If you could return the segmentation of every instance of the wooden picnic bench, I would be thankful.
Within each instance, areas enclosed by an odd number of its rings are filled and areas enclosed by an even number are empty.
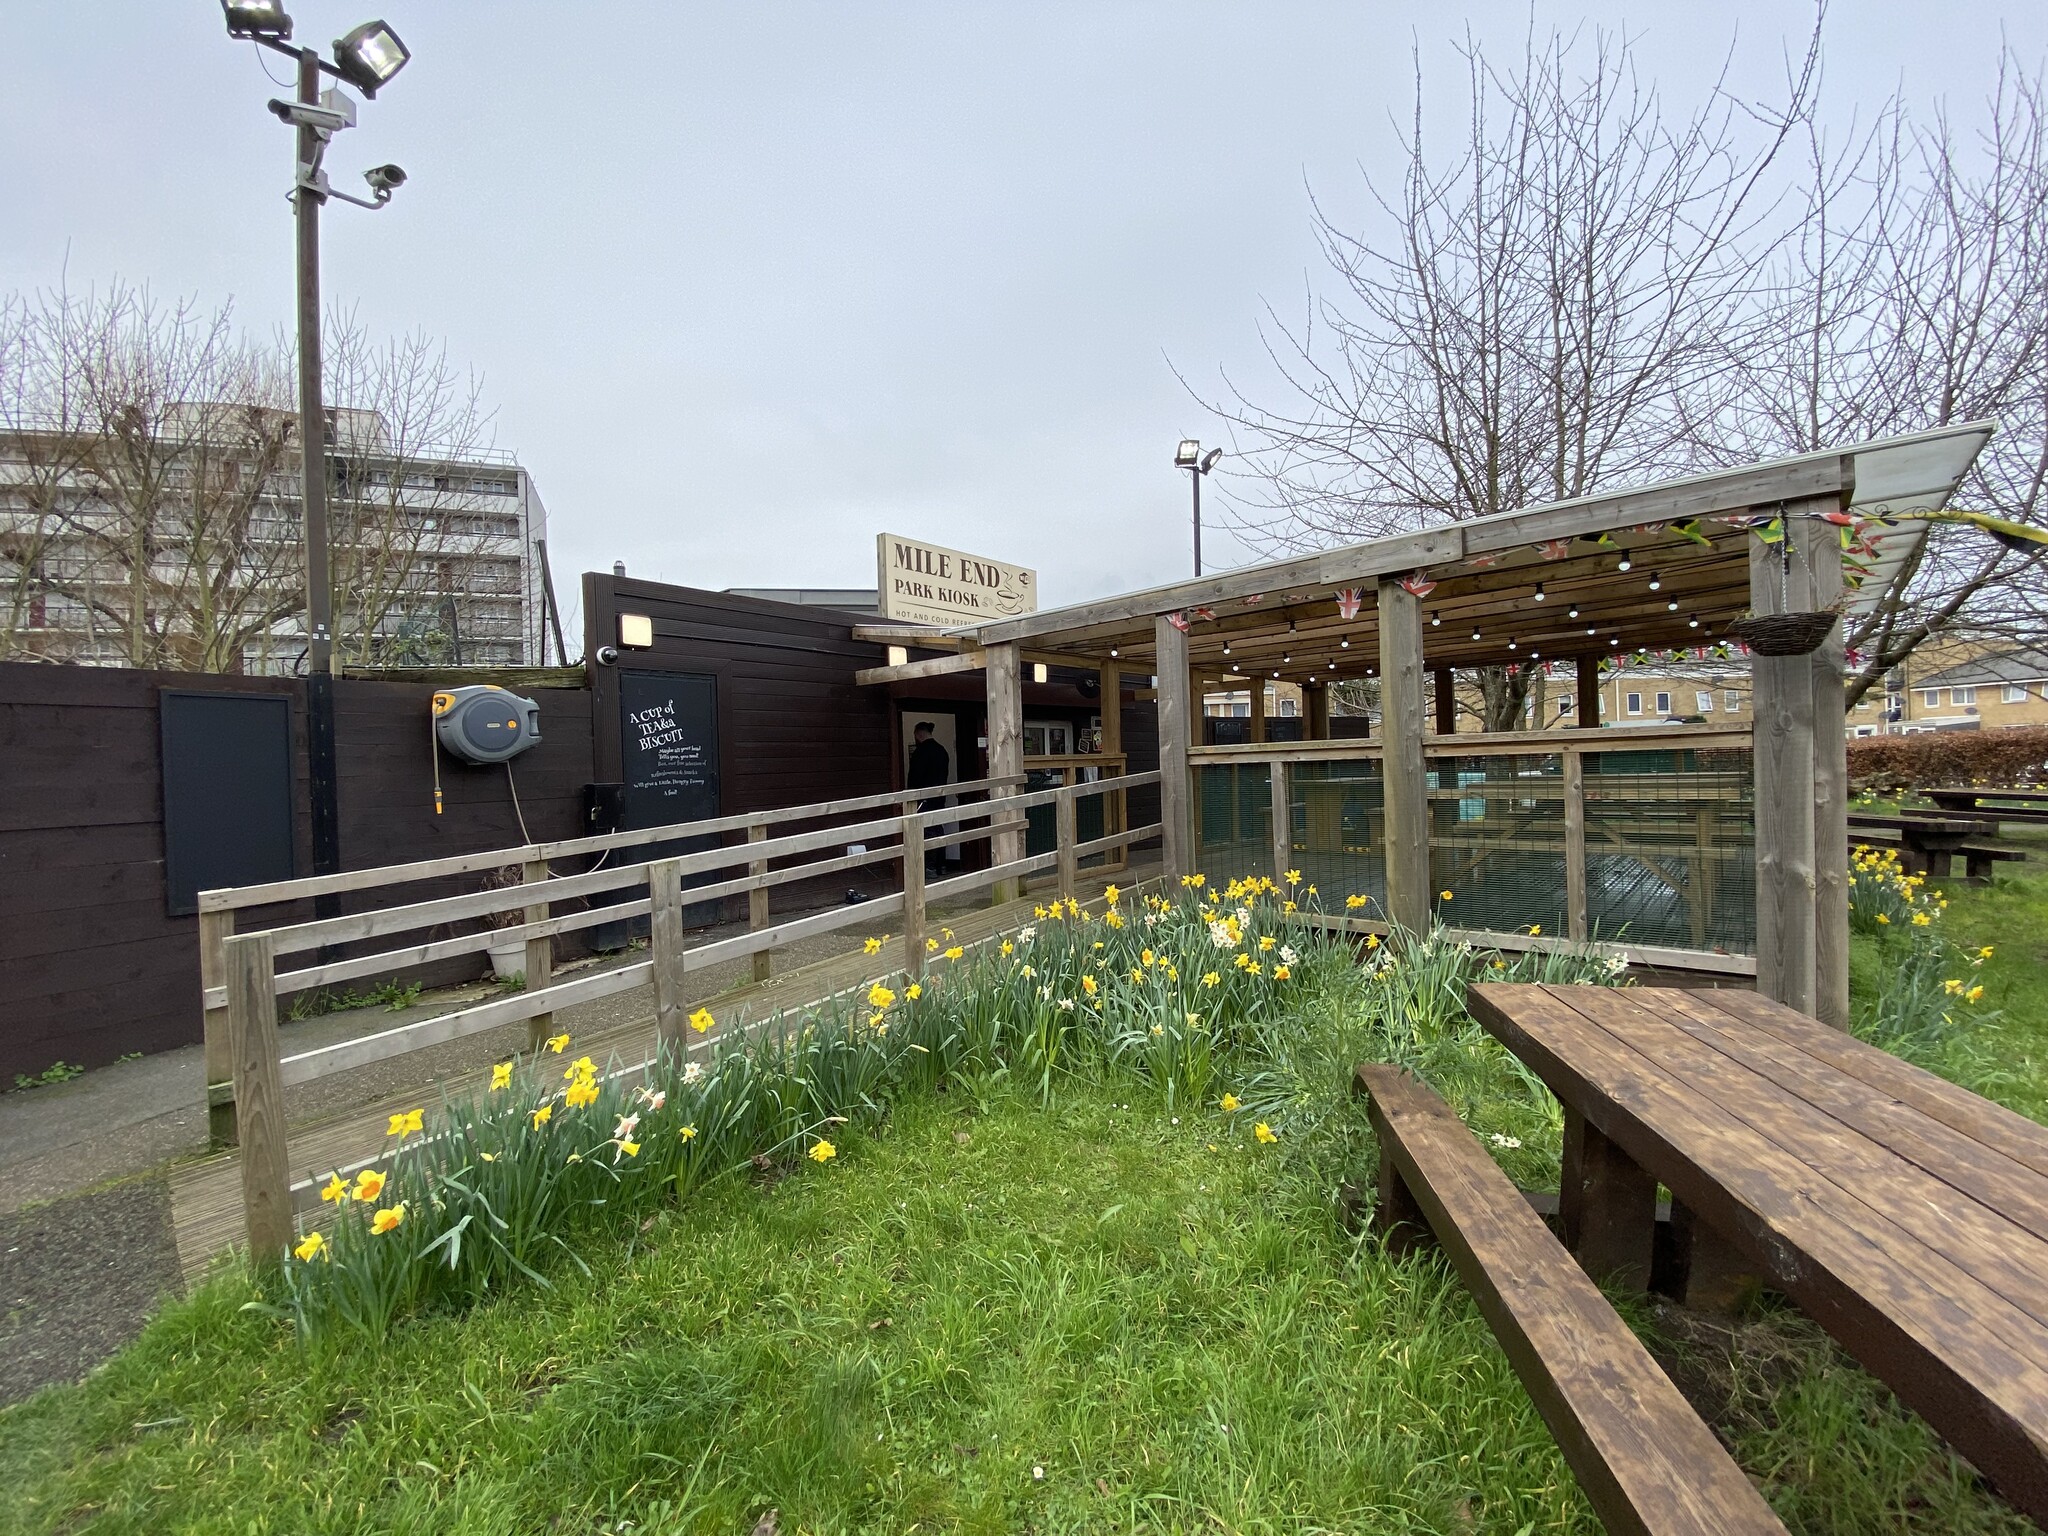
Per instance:
[[[2048,821],[2048,790],[1984,788],[1961,786],[1948,786],[1923,790],[1923,794],[1942,811],[1972,813],[1998,820],[2033,821]]]
[[[1755,993],[1479,983],[1468,992],[1474,1017],[1537,1073],[1565,1107],[1565,1148],[1560,1210],[1566,1243],[1588,1270],[1626,1284],[1646,1284],[1652,1266],[1658,1185],[1669,1189],[1680,1254],[1672,1286],[1687,1300],[1728,1295],[1743,1274],[1792,1298],[2035,1521],[2048,1526],[2048,1129]]]
[[[1952,857],[1959,856],[1965,861],[1965,883],[1982,886],[1990,884],[1994,865],[2002,862],[2025,861],[2029,856],[2028,849],[1990,841],[1968,841],[1960,844],[1939,860],[1923,854],[1919,860],[1920,868],[1908,868],[1908,873],[1924,873],[1935,879],[1948,879],[1953,877]],[[1903,845],[1897,834],[1888,834],[1883,827],[1852,827],[1849,841],[1852,851],[1859,846],[1880,846],[1900,849],[1902,866],[1910,864]]]
[[[1435,1235],[1470,1290],[1607,1531],[1648,1536],[1782,1536],[1785,1527],[1622,1319],[1448,1105],[1428,1086],[1396,1066],[1364,1065],[1356,1069],[1355,1090],[1366,1094],[1381,1153],[1379,1197],[1375,1220],[1397,1253]]]
[[[1917,813],[1888,814],[1851,811],[1846,818],[1852,831],[1877,831],[1891,834],[1896,840],[1907,872],[1945,879],[1952,873],[1954,855],[1961,853],[1970,860],[1966,847],[1973,847],[1980,853],[1990,845],[1982,840],[1996,837],[1996,824],[1976,816]],[[1989,877],[1988,861],[1979,859],[1971,864],[1971,874],[1978,874],[1977,863],[1983,863],[1982,875]]]

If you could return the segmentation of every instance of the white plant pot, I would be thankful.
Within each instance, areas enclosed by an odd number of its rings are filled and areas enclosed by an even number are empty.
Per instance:
[[[492,945],[488,950],[495,977],[501,980],[509,980],[524,973],[525,965],[525,944],[523,940],[509,943]]]

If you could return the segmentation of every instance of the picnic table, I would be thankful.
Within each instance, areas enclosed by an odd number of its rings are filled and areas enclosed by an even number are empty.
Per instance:
[[[1906,871],[1945,879],[1952,871],[1954,856],[1975,840],[1995,836],[1995,824],[1975,816],[1944,816],[1925,813],[1892,815],[1851,811],[1846,818],[1851,829],[1889,831],[1896,835]]]
[[[1975,812],[1992,820],[2048,821],[2048,789],[2009,789],[1950,786],[1922,791],[1940,810],[1954,812]]]
[[[1673,1196],[1664,1281],[1690,1303],[1732,1296],[1746,1277],[1789,1296],[2037,1523],[2048,1527],[2048,1129],[1752,992],[1477,983],[1468,998],[1479,1022],[1537,1073],[1564,1106],[1566,1131],[1559,1211],[1565,1244],[1591,1274],[1637,1288],[1648,1284],[1657,1255],[1657,1186]]]

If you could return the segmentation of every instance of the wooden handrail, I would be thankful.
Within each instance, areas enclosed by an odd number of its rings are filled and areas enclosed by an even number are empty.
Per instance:
[[[1681,727],[1625,727],[1444,735],[1430,734],[1423,738],[1425,755],[1437,757],[1606,753],[1649,750],[1695,750],[1747,749],[1753,745],[1753,733],[1747,728],[1685,726]],[[1292,763],[1378,759],[1384,751],[1383,740],[1375,737],[1188,748],[1191,765],[1282,761]]]

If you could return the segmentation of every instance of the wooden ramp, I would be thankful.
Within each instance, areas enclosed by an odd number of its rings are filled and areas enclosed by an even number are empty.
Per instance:
[[[905,960],[901,935],[889,938],[880,953],[868,956],[859,948],[753,984],[691,999],[686,1008],[708,1007],[717,1022],[691,1049],[708,1052],[737,1031],[757,1028],[780,1013],[811,1006],[904,970]],[[201,1277],[216,1258],[243,1242],[244,1221],[238,1153],[231,1150],[181,1167],[170,1178],[173,1229],[182,1271],[189,1284]],[[386,1127],[391,1113],[421,1107],[423,1089],[414,1089],[338,1116],[289,1128],[288,1155],[296,1203],[302,1208],[318,1205],[312,1190],[335,1169],[347,1170],[378,1159],[386,1149]],[[632,1023],[589,1034],[577,1030],[578,1007],[557,1012],[557,1025],[573,1034],[575,1052],[630,1069],[652,1058],[655,1040],[653,988],[648,984],[632,996],[644,1012]],[[1033,910],[1054,894],[1049,888],[997,907],[978,907],[950,915],[934,910],[929,922],[951,928],[956,943],[970,947],[1033,921]],[[1097,902],[1108,883],[1133,892],[1142,891],[1156,875],[1156,866],[1127,869],[1112,876],[1081,875],[1075,890],[1085,905]],[[464,1099],[488,1086],[488,1066],[439,1083],[431,1092],[438,1098]]]

